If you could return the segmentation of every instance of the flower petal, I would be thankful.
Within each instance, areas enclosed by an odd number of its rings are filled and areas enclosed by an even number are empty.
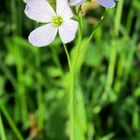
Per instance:
[[[59,27],[59,34],[61,39],[63,43],[67,43],[72,41],[73,40],[74,40],[76,32],[77,32],[78,26],[78,22],[71,19],[70,19],[66,21]]]
[[[74,6],[78,6],[82,4],[83,2],[84,4],[84,0],[70,0],[70,5]]]
[[[104,7],[109,8],[113,8],[114,7],[116,3],[115,0],[97,0],[97,3]]]
[[[65,20],[69,19],[73,17],[73,14],[70,7],[68,3],[68,0],[57,0],[56,8],[56,12],[58,16],[62,16],[63,20]]]
[[[47,24],[37,28],[30,33],[29,38],[28,38],[30,43],[35,46],[40,47],[46,46],[50,44],[54,39],[56,36],[58,29],[58,28],[53,27],[51,23],[50,23],[48,24]]]
[[[25,14],[30,18],[37,21],[38,22],[42,22],[44,23],[51,22],[52,18],[52,17],[56,15],[53,9],[46,0],[28,0],[27,3],[25,11]]]

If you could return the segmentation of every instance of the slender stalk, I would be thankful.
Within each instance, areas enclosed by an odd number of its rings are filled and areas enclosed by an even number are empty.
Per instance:
[[[88,38],[87,43],[88,44],[90,42],[94,35],[96,31],[101,24],[104,19],[105,15],[108,10],[109,9],[105,9],[105,10],[102,16],[101,16],[99,21],[95,27],[93,31]]]
[[[16,60],[17,77],[17,87],[16,87],[17,89],[18,97],[16,97],[16,103],[17,107],[15,109],[15,120],[19,120],[19,117],[17,116],[21,116],[18,114],[21,114],[22,122],[25,122],[27,120],[28,114],[27,108],[26,97],[24,83],[24,76],[23,71],[24,63],[23,59],[22,50],[19,46],[15,44],[15,48],[14,46],[15,52],[14,50],[15,54],[13,55],[15,55],[17,59]],[[19,23],[20,25],[21,18],[20,16],[21,6],[19,8],[19,13],[18,13],[17,14],[16,5],[17,7],[16,2],[16,0],[12,0],[11,3],[12,22],[12,26],[13,36],[15,36],[21,34],[21,27],[22,26],[17,24]],[[17,18],[20,17],[20,19],[20,20]],[[19,16],[17,15],[19,14]],[[19,101],[20,99],[20,103]],[[23,109],[20,109],[21,108]]]
[[[73,68],[71,64],[72,64],[70,58],[70,56],[68,52],[67,48],[65,44],[63,44],[64,48],[67,58],[69,67],[70,75],[70,86],[69,101],[69,112],[70,126],[70,140],[74,140],[74,106],[73,108],[74,102],[74,73]]]
[[[74,122],[75,118],[74,109],[74,99],[75,101],[74,97],[75,93],[74,89],[75,85],[75,78],[76,78],[75,76],[77,68],[78,59],[81,53],[81,48],[82,32],[82,14],[80,10],[78,13],[79,28],[78,33],[78,38],[77,43],[75,49],[75,53],[74,57],[71,62],[71,60],[67,49],[67,48],[65,44],[64,45],[63,44],[64,48],[67,58],[70,71],[70,89],[69,100],[70,121],[70,140],[75,140],[75,131],[74,133],[75,126]],[[95,29],[91,34],[88,39],[85,46],[90,42],[92,38],[95,33],[96,30],[99,26],[104,18],[104,14],[100,19],[100,22],[96,25]]]
[[[16,136],[18,140],[24,140],[24,139],[16,126],[9,114],[2,102],[0,99],[0,109],[3,114],[8,122],[8,123],[12,129]]]
[[[37,50],[36,55],[36,66],[38,70],[37,75],[38,86],[37,87],[37,96],[38,110],[38,124],[39,130],[42,130],[44,126],[44,114],[43,116],[44,112],[43,110],[44,106],[43,102],[42,89],[42,82],[40,70],[40,52],[41,51]]]
[[[111,88],[113,81],[114,73],[116,58],[117,52],[117,48],[115,42],[114,43],[113,41],[110,55],[109,64],[107,76],[107,80],[105,90],[105,92],[108,92]]]
[[[89,37],[87,41],[87,44],[90,42],[94,35],[96,31],[96,30],[101,24],[104,18],[104,14],[100,19],[98,24],[97,24],[95,28]]]
[[[39,130],[42,130],[44,126],[44,115],[43,106],[44,108],[43,102],[42,91],[41,82],[40,77],[41,79],[40,74],[39,72],[37,76],[38,84],[37,95],[38,109],[38,126]]]
[[[67,48],[65,44],[63,44],[64,49],[67,57],[69,68],[70,72],[71,70],[71,63],[70,56],[68,52]]]
[[[108,10],[109,9],[105,9],[105,10],[102,16],[101,16],[99,21],[95,27],[93,31],[89,36],[87,39],[86,44],[85,42],[84,46],[88,46],[89,43],[92,39],[98,28],[101,24],[104,19],[105,15]],[[83,51],[89,47],[85,47],[81,49],[80,50],[80,54],[82,54],[82,52],[85,52]]]
[[[17,22],[16,7],[16,3],[15,5],[16,1],[14,0],[12,0],[11,3],[11,16],[12,14],[11,19],[12,24],[11,25],[13,36],[17,34],[17,30],[16,32],[17,26]],[[16,107],[14,109],[14,116],[15,120],[19,120],[20,108],[19,97],[17,96],[15,97],[15,101]],[[16,82],[16,90],[17,92],[18,85]]]
[[[117,45],[113,42],[110,54],[111,54],[110,57],[108,71],[107,76],[107,80],[106,84],[105,91],[106,92],[111,89],[112,84],[113,82],[114,72],[116,60],[117,52]],[[114,38],[116,41],[117,36],[118,38],[119,32],[121,21],[122,12],[123,4],[124,0],[120,0],[122,1],[118,1],[117,10],[115,18],[114,33]]]
[[[2,140],[7,140],[4,128],[2,121],[1,114],[0,115],[0,136]]]
[[[115,18],[115,26],[114,27],[115,37],[118,37],[119,32],[120,28],[121,20],[122,12],[124,0],[120,0],[122,1],[118,1],[117,10]]]
[[[12,20],[12,27],[11,27],[14,35],[18,34],[17,33],[17,18],[16,5],[16,0],[12,0],[11,2],[11,6]]]
[[[70,140],[74,140],[74,78],[75,80],[74,75],[74,70],[73,67],[70,74],[71,76],[70,92],[70,115],[71,129]]]
[[[75,123],[74,119],[75,121],[74,106],[75,92],[74,88],[75,86],[75,82],[76,76],[75,78],[76,70],[78,68],[76,68],[78,61],[80,51],[82,36],[82,14],[81,9],[78,13],[79,28],[78,33],[78,38],[75,50],[76,51],[75,53],[75,57],[73,58],[73,62],[71,63],[72,67],[71,65],[71,72],[70,74],[71,78],[70,91],[70,104],[71,120],[72,120],[71,123],[71,129],[72,129],[71,131],[70,140],[75,140],[75,134],[76,136],[75,131]]]
[[[26,121],[28,117],[28,113],[27,104],[26,100],[27,102],[26,95],[26,91],[24,85],[24,77],[23,70],[24,64],[22,51],[20,47],[21,46],[15,46],[15,55],[17,58],[16,62],[17,61],[16,65],[17,67],[17,82],[18,80],[17,87],[17,92],[20,100],[20,108],[23,108],[21,109],[20,109],[22,121],[23,123],[26,122]],[[18,103],[19,101],[19,100],[17,101]]]
[[[82,27],[81,29],[82,23],[82,18],[81,11],[79,11],[78,16],[79,23],[78,38],[75,50],[75,55],[73,56],[75,56],[71,61],[67,48],[65,44],[64,45],[63,44],[64,48],[67,58],[69,67],[70,75],[70,87],[69,102],[69,111],[70,115],[69,113],[70,125],[70,140],[75,140],[75,132],[74,134],[75,129],[74,118],[75,120],[74,111],[74,98],[75,93],[74,89],[75,85],[75,78],[76,66],[78,59],[80,51],[81,42],[82,38]]]

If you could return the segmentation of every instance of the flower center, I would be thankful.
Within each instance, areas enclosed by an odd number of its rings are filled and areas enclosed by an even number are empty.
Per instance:
[[[54,27],[58,27],[58,26],[62,25],[63,21],[62,17],[60,16],[54,16],[52,20],[52,24]]]

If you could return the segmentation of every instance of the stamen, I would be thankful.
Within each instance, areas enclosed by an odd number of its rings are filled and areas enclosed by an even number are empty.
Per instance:
[[[54,27],[58,27],[58,26],[62,25],[63,21],[62,17],[60,16],[54,16],[52,20],[52,24]]]

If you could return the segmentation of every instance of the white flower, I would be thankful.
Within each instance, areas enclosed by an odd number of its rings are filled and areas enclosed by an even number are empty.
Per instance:
[[[73,16],[72,12],[68,4],[68,1],[66,0],[57,0],[56,3],[56,13],[54,10],[46,0],[28,0],[27,3],[25,11],[25,14],[30,18],[38,22],[45,23],[47,24],[37,28],[29,34],[29,42],[35,46],[41,47],[44,46],[49,45],[55,38],[57,34],[58,31],[60,36],[60,37],[63,43],[67,43],[72,41],[75,37],[78,27],[78,22],[70,18],[74,17]]]
[[[116,4],[115,0],[97,0],[97,3],[102,6],[108,8],[113,8]]]
[[[114,0],[96,0],[97,3],[102,6],[108,8],[112,8],[116,5],[116,1]],[[77,6],[83,4],[84,2],[84,0],[70,0],[70,4],[73,6]]]

